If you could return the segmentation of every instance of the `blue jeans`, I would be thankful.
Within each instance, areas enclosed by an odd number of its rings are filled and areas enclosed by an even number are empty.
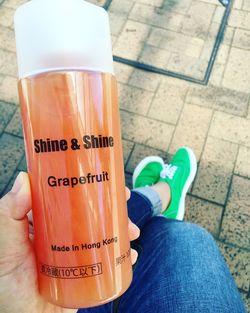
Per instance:
[[[149,192],[148,188],[132,191],[128,205],[129,217],[141,230],[140,238],[133,243],[139,254],[138,260],[134,268],[132,284],[126,292],[118,299],[110,303],[94,308],[78,310],[78,313],[153,313],[241,313],[246,312],[233,279],[219,251],[213,238],[207,231],[196,225],[167,219],[159,215],[161,203],[155,192]]]

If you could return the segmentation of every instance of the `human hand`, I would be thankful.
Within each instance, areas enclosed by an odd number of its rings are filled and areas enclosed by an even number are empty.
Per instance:
[[[16,180],[12,190],[0,200],[0,313],[77,313],[76,309],[65,309],[46,302],[40,295],[38,291],[37,276],[35,259],[33,243],[29,233],[29,227],[28,214],[31,209],[31,200],[29,180],[27,173],[20,173]],[[139,228],[131,222],[129,222],[129,234],[130,240],[135,240],[139,235]],[[135,263],[137,258],[137,252],[132,250],[131,255],[132,259],[132,263]],[[130,192],[126,189],[127,199],[129,199]]]

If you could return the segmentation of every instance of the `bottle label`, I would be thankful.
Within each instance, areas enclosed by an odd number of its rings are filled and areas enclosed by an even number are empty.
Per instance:
[[[40,288],[45,294],[47,290],[55,288],[57,295],[61,287],[60,282],[63,278],[73,282],[84,280],[83,285],[77,287],[82,293],[91,298],[98,298],[100,294],[117,293],[116,286],[120,286],[122,280],[126,286],[131,279],[130,245],[128,234],[128,222],[125,193],[123,160],[120,127],[119,111],[117,99],[116,79],[110,74],[106,74],[90,72],[51,72],[21,80],[19,84],[20,99],[25,139],[26,153],[32,193],[33,216],[35,231],[35,244],[40,284]],[[78,294],[75,290],[67,290],[68,294]],[[49,279],[54,279],[51,286]],[[62,288],[71,288],[66,285]]]
[[[64,152],[70,149],[73,151],[88,149],[102,149],[114,147],[114,138],[111,136],[107,136],[97,135],[99,136],[91,135],[84,135],[81,140],[76,138],[68,139],[60,139],[54,140],[49,138],[45,139],[34,139],[34,152],[38,154],[43,153]],[[61,177],[49,176],[47,182],[50,187],[68,187],[75,188],[76,186],[88,184],[101,183],[109,180],[109,175],[108,171],[103,171],[100,173],[87,173],[86,176],[74,177]]]

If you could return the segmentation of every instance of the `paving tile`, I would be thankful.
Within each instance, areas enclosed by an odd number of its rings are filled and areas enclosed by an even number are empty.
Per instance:
[[[1,195],[8,183],[16,169],[18,164],[20,161],[23,155],[24,151],[23,140],[17,137],[7,134],[3,134],[0,139],[0,157],[1,161],[0,166],[0,193]]]
[[[111,36],[112,48],[114,46],[118,38],[117,36],[111,34]]]
[[[164,7],[164,6],[160,8],[155,8],[151,6],[136,3],[131,11],[129,15],[129,18],[149,25],[160,27],[166,29],[173,30],[177,32],[180,30],[184,16],[184,15],[174,12],[167,11]]]
[[[158,74],[147,72],[142,70],[134,69],[129,81],[129,84],[152,92],[155,92],[158,87],[159,83],[161,79],[161,76]]]
[[[220,46],[218,53],[216,59],[217,57],[216,61],[221,64],[225,64],[227,61],[230,51],[231,47],[228,45],[222,43]]]
[[[230,271],[234,278],[236,283],[237,287],[243,290],[248,291],[250,280],[250,252],[245,251],[239,248],[232,247],[229,245],[219,242],[217,242],[220,250],[226,261],[226,262],[229,266]]]
[[[177,48],[176,51],[180,51],[181,50],[185,55],[196,58],[199,58],[202,50],[203,44],[204,46],[204,41],[201,39],[193,37],[185,36],[185,40],[184,37],[183,39],[179,38],[181,41],[183,45],[181,48],[180,46],[178,50]],[[169,44],[165,41],[164,45],[166,46]],[[181,34],[177,37],[182,37],[184,36]]]
[[[243,10],[250,11],[250,1],[248,0],[244,0],[243,3]]]
[[[6,50],[13,52],[15,52],[16,49],[15,44],[15,39],[14,32],[12,29],[1,26],[0,27],[0,48]]]
[[[236,47],[243,49],[250,49],[250,31],[241,29],[236,29],[235,32],[232,45],[235,47]]]
[[[17,169],[19,170],[17,171],[22,171],[27,172],[27,164],[25,154],[18,165]]]
[[[220,238],[226,241],[237,245],[241,247],[250,248],[250,209],[250,180],[248,179],[237,176],[234,176],[233,179],[228,201],[225,211],[222,223],[222,228]]]
[[[2,49],[0,49],[0,68],[4,65],[5,61],[5,59],[7,55],[7,54],[10,52]]]
[[[248,0],[244,0],[243,3],[243,10],[248,11],[250,11],[250,1]]]
[[[235,31],[235,28],[233,27],[227,26],[225,31],[224,36],[222,41],[224,44],[231,45]]]
[[[121,110],[121,118],[122,130],[123,138],[129,140],[139,143],[161,150],[167,151],[173,133],[174,127],[170,125],[153,120],[142,116],[126,112]]]
[[[96,5],[100,6],[104,6],[107,1],[108,0],[88,0],[88,2],[90,2]]]
[[[125,85],[120,83],[118,86],[119,86],[119,99],[120,107],[131,112],[139,113],[145,115],[146,115],[148,111],[154,95],[152,92],[149,92],[130,85]]]
[[[131,75],[134,69],[132,66],[128,66],[128,65],[117,62],[114,62],[114,70],[116,78],[119,82],[127,84],[126,83],[128,82]]]
[[[178,120],[183,107],[188,88],[180,84],[172,84],[165,80],[163,80],[156,94],[150,109],[148,116],[172,124],[176,124]]]
[[[187,196],[185,204],[185,221],[188,221],[193,223],[198,224],[205,228],[211,233],[215,236],[217,236],[219,232],[219,228],[222,214],[223,208],[222,206],[216,205],[207,201],[196,198],[192,196]]]
[[[247,294],[242,292],[239,294],[241,295],[241,299],[243,300],[245,306],[246,312],[250,312],[250,296],[247,296]]]
[[[201,53],[202,49],[204,45],[204,40],[191,36],[160,28],[153,28],[147,40],[147,44],[166,50],[166,53],[173,52],[177,52],[182,51],[185,55],[193,57],[199,57]]]
[[[225,10],[225,7],[221,5],[219,6],[217,6],[213,17],[212,21],[217,23],[221,23]]]
[[[16,109],[16,106],[12,105],[13,104],[5,103],[0,101],[0,134],[1,134],[11,119]]]
[[[178,52],[181,51],[186,55],[193,57],[199,57],[203,46],[204,44],[204,40],[194,37],[168,30],[158,29],[157,28],[151,33],[151,37],[149,37],[148,41],[149,43],[154,41],[157,42],[156,37],[157,39],[160,35],[162,37],[159,43],[158,44],[159,47],[168,51],[174,52]]]
[[[183,110],[172,140],[169,152],[173,154],[181,146],[188,146],[193,149],[195,153],[198,160],[199,160],[207,134],[210,122],[212,115],[212,110],[207,108],[203,108],[195,105],[185,105]]]
[[[184,14],[189,8],[192,1],[193,0],[185,0],[179,1],[171,0],[167,1],[157,0],[151,1],[153,0],[137,0],[136,2],[149,5],[151,6],[158,7],[162,10],[170,12],[176,12]]]
[[[118,14],[117,13],[109,12],[109,16],[110,26],[111,34],[114,36],[118,36],[122,30],[124,25],[126,21],[126,17]]]
[[[176,12],[183,14],[187,12],[190,7],[192,0],[184,0],[178,1],[174,0],[171,0],[167,1],[163,1],[162,4],[161,8],[165,10],[165,11]]]
[[[27,2],[27,0],[5,0],[3,4],[6,7],[10,8],[15,9],[21,5]]]
[[[166,52],[177,52],[182,51],[185,55],[193,57],[199,57],[204,44],[204,40],[195,37],[189,36],[171,31],[158,28],[154,28],[150,34],[147,43],[160,48],[166,50]]]
[[[191,35],[201,39],[206,39],[211,21],[215,11],[216,7],[215,5],[207,3],[203,3],[199,1],[192,1],[192,3],[187,15],[184,19],[183,21],[183,25],[181,31],[182,33]],[[206,14],[201,14],[201,12],[206,12]]]
[[[250,178],[250,148],[242,146],[240,146],[238,155],[235,169],[235,173],[240,175],[243,176]]]
[[[127,16],[130,11],[132,8],[134,4],[134,1],[132,0],[121,1],[119,0],[112,0],[111,4],[109,8],[109,12],[115,12],[116,14],[123,15]]]
[[[210,129],[209,134],[214,137],[241,144],[250,147],[250,120],[240,117],[235,116],[221,112],[215,112],[211,125]]]
[[[244,0],[235,0],[233,3],[233,8],[236,9],[241,10],[243,5]]]
[[[149,36],[147,40],[147,44],[157,47],[159,47],[161,42],[163,38],[166,38],[166,34],[168,34],[167,30],[155,27],[153,27],[150,32]]]
[[[192,194],[196,195],[202,198],[209,200],[214,201],[223,205],[226,201],[228,190],[236,159],[238,146],[235,144],[214,138],[208,137],[202,156],[199,166],[198,172],[196,177]]]
[[[225,65],[219,64],[220,63],[215,63],[213,67],[209,81],[209,87],[210,85],[218,87],[222,85],[221,84],[222,81],[225,68]]]
[[[161,27],[165,29],[172,30],[177,32],[180,31],[184,18],[185,17],[181,14],[174,12],[164,12],[164,10],[162,14],[160,11],[160,19],[159,17],[158,19],[159,15],[154,18],[153,24],[154,26]]]
[[[125,176],[125,183],[127,187],[131,190],[132,188],[132,174],[131,173],[127,173],[126,171]]]
[[[218,33],[219,29],[221,25],[221,22],[212,22],[209,28],[206,40],[205,44],[206,43],[210,43],[210,47],[211,45],[213,46]],[[231,45],[232,40],[235,28],[227,25],[226,30],[225,28],[224,35],[222,41],[222,43],[227,45]]]
[[[18,97],[17,84],[17,79],[13,77],[9,76],[4,76],[6,77],[0,76],[0,99],[3,101],[17,104],[19,101]]]
[[[18,107],[14,115],[6,128],[6,132],[7,132],[14,135],[21,137],[23,137],[23,132],[22,128],[20,112],[19,107]]]
[[[203,47],[204,45],[204,40],[197,38],[193,37],[189,37],[189,41],[185,49],[183,49],[183,53],[185,53],[185,55],[196,58],[199,58]]]
[[[203,79],[204,77],[207,66],[207,62],[203,60],[195,58],[181,54],[173,53],[169,61],[168,66],[168,70],[180,73],[194,77],[198,79]]]
[[[218,1],[216,0],[200,0],[201,2],[205,2],[206,3],[218,5]]]
[[[169,85],[178,86],[186,90],[191,85],[193,84],[189,82],[188,81],[173,77],[169,76],[162,75],[161,85]]]
[[[134,143],[131,141],[130,141],[123,139],[122,141],[123,149],[124,165],[125,166],[127,162],[132,150],[134,146]]]
[[[228,25],[231,26],[246,29],[250,29],[250,22],[249,24],[250,16],[250,12],[239,10],[233,9],[230,14],[230,16],[228,21]]]
[[[125,25],[121,34],[116,42],[116,43],[113,50],[114,54],[115,55],[133,60],[137,60],[140,55],[142,50],[143,50],[144,43],[148,35],[150,28],[149,26],[144,24],[128,20]],[[129,47],[134,47],[130,49],[126,48]]]
[[[148,156],[159,156],[163,158],[164,162],[168,163],[170,160],[170,155],[163,151],[146,146],[138,144],[136,144],[134,149],[132,153],[128,163],[126,167],[126,171],[132,173],[139,162],[144,158]]]
[[[143,4],[144,4],[156,7],[161,7],[163,4],[162,0],[153,0],[155,1],[149,0],[137,0],[136,2]]]
[[[6,27],[11,27],[13,23],[14,14],[14,10],[3,6],[1,7],[0,8],[0,25]]]
[[[236,115],[241,116],[246,116],[248,108],[249,94],[235,91],[230,89],[212,86],[205,86],[207,87],[199,86],[192,86],[189,90],[186,101],[188,103],[199,105],[225,112]]]
[[[155,67],[166,69],[167,67],[168,62],[171,55],[171,54],[169,51],[152,46],[146,44],[139,59],[140,62],[151,65]]]
[[[212,52],[214,45],[214,38],[212,38],[206,41],[205,42],[205,43],[201,52],[200,59],[205,61],[208,62],[210,60]],[[217,62],[217,57],[216,60]]]
[[[223,82],[223,86],[231,89],[245,92],[249,92],[250,88],[250,73],[249,69],[250,65],[250,51],[243,50],[236,48],[232,47],[230,53],[229,58],[225,72]]]
[[[212,22],[210,26],[209,27],[208,34],[206,40],[213,40],[214,43],[215,41],[215,40],[220,28],[220,22],[216,23],[218,22]]]
[[[210,59],[215,42],[216,37],[218,33],[220,24],[218,23],[212,23],[209,29],[208,35],[206,41],[205,41],[202,49],[200,58],[207,61]],[[230,47],[233,38],[234,32],[234,28],[232,27],[227,27],[221,44],[215,61],[218,63],[225,64],[227,60]]]
[[[9,193],[7,192],[11,191],[12,188],[14,184],[15,180],[20,172],[19,170],[16,170],[13,174],[6,187],[4,191],[4,194]]]
[[[17,77],[18,73],[17,66],[17,61],[16,54],[12,52],[0,49],[0,59],[1,57],[0,66],[0,73],[4,75],[7,75]]]

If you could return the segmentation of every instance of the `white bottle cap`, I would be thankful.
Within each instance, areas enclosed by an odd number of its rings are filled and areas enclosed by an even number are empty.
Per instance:
[[[113,64],[111,40],[108,15],[104,9],[81,0],[33,0],[18,8],[15,15],[15,28],[17,55],[19,74],[19,78],[22,78],[44,72],[62,70],[88,70],[92,71],[113,73]]]

